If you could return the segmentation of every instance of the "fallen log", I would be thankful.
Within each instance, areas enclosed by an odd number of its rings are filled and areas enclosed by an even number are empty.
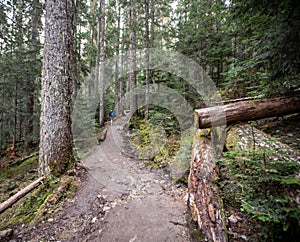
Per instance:
[[[20,157],[22,158],[16,160],[12,162],[12,165],[19,165],[25,161],[35,156],[36,154],[38,157],[38,152],[34,152],[36,153],[33,153],[27,156],[24,157]]]
[[[14,166],[20,165],[20,164],[29,159],[35,156],[36,155],[38,155],[38,152],[34,152],[36,153],[33,153],[27,156],[18,158],[17,157],[13,157],[12,159],[12,157],[2,160],[0,164],[0,167],[7,164]]]
[[[99,144],[102,142],[106,139],[107,131],[108,131],[108,127],[106,125],[101,132],[97,135],[97,139]]]
[[[45,178],[46,177],[41,177],[35,181],[27,186],[25,188],[18,192],[14,195],[4,202],[0,204],[0,213],[4,212],[7,209],[23,197],[37,187],[38,187]]]
[[[215,183],[216,177],[215,152],[208,137],[210,131],[206,130],[198,130],[195,136],[193,145],[192,156],[188,181],[189,191],[189,206],[191,210],[194,222],[197,222],[206,240],[217,242],[226,242],[226,232],[225,219],[223,211],[222,204],[218,189]]]
[[[296,92],[291,96],[286,96],[274,98],[261,99],[244,101],[229,104],[225,105],[199,109],[196,109],[194,113],[195,115],[195,124],[196,128],[207,128],[211,127],[225,125],[229,125],[241,121],[248,121],[261,119],[270,117],[281,116],[288,114],[300,112],[300,92]]]

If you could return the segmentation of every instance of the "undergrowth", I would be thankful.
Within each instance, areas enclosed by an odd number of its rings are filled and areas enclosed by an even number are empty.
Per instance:
[[[151,166],[156,169],[159,168],[165,168],[172,159],[179,147],[180,129],[179,125],[177,121],[173,116],[168,113],[163,113],[150,110],[149,113],[149,119],[146,119],[138,117],[132,120],[131,121],[131,128],[132,132],[131,139],[137,151],[138,158],[142,160],[146,160],[146,164]]]
[[[300,235],[300,214],[299,201],[296,200],[299,195],[300,184],[299,173],[300,163],[292,161],[269,160],[266,154],[274,150],[267,150],[261,151],[253,150],[251,151],[228,151],[223,154],[224,158],[219,161],[220,173],[222,174],[219,180],[219,184],[224,202],[227,206],[238,208],[249,215],[261,225],[260,241],[295,241]]]
[[[0,214],[0,230],[24,224],[25,226],[48,218],[53,215],[58,204],[67,197],[71,196],[77,188],[77,183],[74,177],[65,175],[59,178],[46,178],[41,185],[21,199],[5,211]],[[37,167],[38,169],[38,155],[24,161],[18,165],[7,164],[1,167],[0,172],[0,202],[6,201],[10,197],[20,190],[28,185],[38,178]]]
[[[178,122],[175,116],[167,110],[161,110],[156,108],[149,110],[149,118],[137,117],[131,120],[129,126],[131,133],[131,139],[137,151],[137,157],[141,160],[143,160],[145,164],[155,169],[163,169],[170,174],[175,181],[187,184],[187,176],[189,169],[190,158],[191,154],[192,138],[194,134],[194,130],[181,130]]]

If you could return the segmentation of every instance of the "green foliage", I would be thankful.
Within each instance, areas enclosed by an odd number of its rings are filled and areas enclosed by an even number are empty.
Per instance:
[[[226,20],[228,14],[228,10],[225,3],[222,1],[214,1],[210,0],[208,1],[180,1],[177,9],[177,13],[179,17],[177,28],[177,36],[178,40],[176,43],[175,48],[182,53],[191,57],[198,62],[216,83],[219,84],[223,81],[222,71],[227,70],[227,62],[231,52],[230,35]]]
[[[175,45],[176,50],[193,58],[203,67],[218,86],[225,88],[227,98],[237,98],[245,96],[269,96],[284,91],[290,91],[299,88],[299,79],[300,67],[299,52],[300,38],[298,34],[300,26],[300,8],[296,0],[272,1],[241,0],[233,1],[179,1],[177,9],[178,23],[176,27],[176,35],[177,41]],[[234,86],[239,87],[239,92],[229,93]]]
[[[38,131],[33,129],[33,125],[38,122],[39,109],[38,102],[39,79],[41,72],[41,45],[39,41],[39,35],[42,25],[41,21],[42,9],[42,4],[36,0],[25,0],[23,1],[6,1],[0,4],[0,23],[1,27],[0,42],[0,90],[1,102],[0,100],[1,111],[0,148],[4,148],[8,145],[11,145],[13,140],[17,142],[24,141],[29,145],[33,139],[36,140],[38,135]]]
[[[299,188],[300,180],[297,176],[299,172],[300,164],[296,162],[273,161],[266,159],[266,153],[271,152],[269,149],[262,152],[257,151],[245,152],[229,152],[224,153],[224,158],[219,162],[220,170],[223,175],[220,179],[220,186],[224,198],[224,202],[233,206],[239,206],[241,210],[247,213],[256,219],[263,223],[264,230],[261,235],[272,242],[275,238],[286,242],[295,235],[295,227],[299,232],[300,224],[297,222],[300,221],[300,210],[295,199],[295,195]]]
[[[145,119],[137,118],[131,121],[131,127],[133,131],[132,137],[131,137],[137,149],[138,155],[139,158],[148,160],[151,162],[146,162],[154,168],[162,168],[166,167],[173,157],[178,149],[178,137],[177,137],[180,132],[178,123],[174,116],[166,110],[155,107],[156,108],[149,111],[149,119]]]
[[[0,214],[0,231],[16,224],[29,224],[39,218],[39,221],[53,215],[54,210],[61,200],[74,194],[74,193],[77,188],[77,184],[73,176],[62,176],[60,179],[56,178],[46,178],[41,185],[21,199],[10,208]],[[38,155],[35,156],[25,161],[18,165],[11,165],[7,164],[1,167],[0,172],[0,202],[3,202],[18,191],[37,179]]]
[[[230,7],[230,15],[228,23],[235,38],[235,51],[238,50],[235,56],[234,64],[225,75],[229,86],[234,83],[240,85],[246,82],[248,90],[246,94],[255,96],[264,95],[269,95],[283,91],[295,90],[299,85],[299,50],[300,38],[294,33],[299,32],[299,5],[293,0],[277,1],[267,2],[269,1],[239,0],[234,2]]]

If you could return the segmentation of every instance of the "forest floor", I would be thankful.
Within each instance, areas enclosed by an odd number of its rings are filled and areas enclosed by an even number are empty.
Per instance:
[[[47,181],[37,189],[0,215],[0,237],[0,241],[9,241],[13,242],[24,241],[130,241],[200,241],[194,238],[202,234],[196,234],[187,206],[187,187],[173,182],[168,175],[159,170],[152,169],[144,165],[141,161],[131,157],[133,152],[123,129],[124,120],[118,119],[108,129],[106,139],[100,145],[95,147],[89,156],[81,160],[74,174],[68,174],[59,180]],[[4,201],[21,187],[25,186],[37,178],[37,155],[11,168],[1,167],[0,178],[0,201]],[[300,114],[279,118],[269,119],[256,122],[255,126],[286,143],[295,149],[299,150],[299,137],[300,129],[299,124]],[[261,229],[256,221],[252,221],[250,217],[242,214],[239,207],[234,210],[224,204],[228,215],[237,215],[245,221],[230,225],[236,237],[230,237],[230,241],[244,241],[253,237],[254,232],[258,233]],[[37,203],[43,203],[37,210],[30,210]],[[30,216],[34,217],[30,223],[22,219]],[[3,231],[9,234],[5,239],[1,239]]]
[[[158,170],[154,171],[146,167],[141,163],[126,156],[124,151],[121,120],[109,127],[105,141],[95,148],[92,154],[81,161],[88,172],[81,170],[80,175],[80,187],[74,197],[70,198],[63,202],[54,214],[41,222],[28,227],[23,224],[14,229],[12,241],[131,241],[190,241],[189,234],[186,200],[187,188],[173,183],[167,175]]]

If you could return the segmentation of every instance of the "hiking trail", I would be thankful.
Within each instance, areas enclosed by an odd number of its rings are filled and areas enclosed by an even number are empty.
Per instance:
[[[187,212],[186,199],[187,189],[171,181],[169,176],[158,170],[153,171],[149,167],[145,167],[141,162],[133,159],[126,155],[123,129],[122,120],[116,120],[108,129],[106,139],[100,145],[96,146],[91,154],[81,161],[88,171],[87,175],[82,179],[80,188],[72,199],[68,199],[59,209],[60,211],[51,218],[25,231],[20,231],[18,237],[29,241],[116,241],[125,242],[141,241],[145,242],[176,241],[184,242],[190,241],[187,223]]]

